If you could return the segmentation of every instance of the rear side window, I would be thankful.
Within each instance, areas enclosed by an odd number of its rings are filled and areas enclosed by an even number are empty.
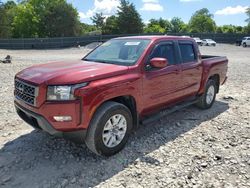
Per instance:
[[[194,48],[193,44],[179,44],[182,58],[184,64],[185,63],[196,61],[196,57]]]
[[[166,58],[168,61],[170,65],[175,64],[175,59],[174,48],[173,44],[160,44],[160,45],[156,47],[150,57],[150,59],[158,57],[162,58]]]

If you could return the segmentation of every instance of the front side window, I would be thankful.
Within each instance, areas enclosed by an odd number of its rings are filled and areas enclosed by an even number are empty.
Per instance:
[[[107,63],[127,66],[134,65],[140,57],[150,42],[150,40],[142,39],[114,39],[104,43],[89,54],[85,57],[82,59],[86,61],[91,61],[103,63]]]
[[[193,45],[194,44],[179,44],[182,58],[184,64],[185,63],[196,61],[196,57],[195,52]]]
[[[169,64],[171,65],[175,64],[174,45],[172,44],[160,44],[160,45],[156,47],[150,57],[150,59],[155,58],[165,58],[167,59]]]

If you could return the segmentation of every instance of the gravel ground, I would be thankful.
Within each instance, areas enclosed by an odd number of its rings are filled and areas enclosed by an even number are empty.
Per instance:
[[[230,59],[228,77],[228,82],[222,87],[215,103],[211,109],[204,111],[191,107],[179,111],[151,124],[143,125],[133,134],[124,150],[113,157],[107,158],[99,157],[93,154],[83,145],[76,145],[70,142],[52,137],[44,133],[33,130],[16,115],[13,104],[13,78],[17,72],[31,65],[58,60],[80,59],[87,49],[35,50],[0,50],[0,59],[9,54],[13,57],[13,64],[0,64],[0,187],[92,187],[212,187],[241,187],[250,187],[250,99],[250,48],[245,48],[228,45],[219,45],[215,47],[201,47],[202,54],[225,55]]]

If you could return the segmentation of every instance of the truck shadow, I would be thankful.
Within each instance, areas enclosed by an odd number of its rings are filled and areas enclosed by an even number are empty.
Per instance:
[[[195,128],[205,121],[213,119],[229,109],[229,105],[226,102],[216,101],[212,109],[203,111],[193,107],[187,108],[169,115],[151,124],[143,125],[133,134],[124,150],[116,155],[109,158],[100,157],[93,154],[87,149],[85,145],[79,145],[60,139],[55,138],[41,132],[35,131],[19,137],[12,141],[6,143],[0,151],[0,187],[57,187],[58,185],[70,187],[93,187],[111,178],[123,170],[130,165],[135,163],[139,160],[147,164],[155,165],[159,165],[160,161],[147,155]]]

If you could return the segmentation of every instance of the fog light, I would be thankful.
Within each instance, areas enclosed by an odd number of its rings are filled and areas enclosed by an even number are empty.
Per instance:
[[[70,116],[53,116],[54,120],[58,122],[67,122],[72,121],[72,117]]]

